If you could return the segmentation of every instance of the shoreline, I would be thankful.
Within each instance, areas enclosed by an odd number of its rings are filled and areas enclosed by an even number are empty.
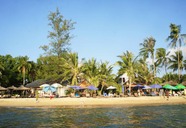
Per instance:
[[[38,102],[37,103],[36,98],[8,98],[0,99],[0,107],[50,107],[48,108],[53,107],[72,108],[79,108],[84,107],[88,108],[99,107],[111,107],[111,106],[115,107],[120,106],[124,107],[137,106],[150,106],[169,105],[173,105],[186,104],[186,96],[181,96],[183,97],[169,97],[169,98],[168,102],[167,99],[163,97],[130,97],[110,98],[98,98],[100,97],[94,98],[87,98],[83,97],[79,98],[69,98],[71,97],[63,98],[52,98],[54,99],[46,98],[39,98]]]

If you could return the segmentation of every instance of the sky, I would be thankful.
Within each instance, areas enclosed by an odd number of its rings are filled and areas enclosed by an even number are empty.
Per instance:
[[[66,19],[76,22],[75,29],[71,32],[74,37],[70,42],[71,43],[70,47],[73,52],[77,52],[79,56],[79,59],[84,58],[87,60],[92,58],[96,58],[98,62],[102,61],[103,62],[107,61],[112,64],[119,60],[118,55],[123,55],[127,50],[131,52],[136,56],[138,55],[140,47],[139,43],[143,43],[144,39],[151,36],[156,39],[156,44],[155,48],[168,48],[169,42],[165,41],[171,32],[169,27],[170,23],[181,25],[181,33],[186,33],[186,0],[0,0],[0,55],[5,55],[9,54],[14,57],[21,56],[28,56],[30,60],[35,61],[43,54],[43,50],[38,47],[49,44],[48,33],[51,29],[49,25],[48,16],[50,12],[55,12],[57,7],[65,19]],[[117,73],[117,67],[114,68],[114,73]]]

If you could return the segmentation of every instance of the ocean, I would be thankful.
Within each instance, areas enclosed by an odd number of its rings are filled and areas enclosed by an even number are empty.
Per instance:
[[[37,108],[33,107],[0,107],[0,127],[3,128],[186,128],[186,105],[161,105],[159,106],[132,106],[124,107],[126,106],[98,107],[78,107],[74,108],[56,107],[41,107]]]

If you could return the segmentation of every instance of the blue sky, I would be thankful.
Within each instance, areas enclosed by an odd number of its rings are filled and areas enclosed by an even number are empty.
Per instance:
[[[78,52],[80,58],[90,59],[93,57],[100,61],[108,61],[112,64],[119,60],[118,55],[120,55],[127,50],[132,52],[137,56],[140,48],[139,44],[142,43],[145,38],[152,36],[156,39],[156,48],[162,47],[166,49],[169,43],[165,41],[170,31],[169,26],[171,22],[182,26],[182,33],[186,33],[186,1],[184,0],[0,0],[0,48],[1,46],[0,55],[10,54],[14,57],[27,55],[31,60],[35,61],[44,52],[39,47],[49,43],[49,39],[47,38],[48,32],[51,28],[48,25],[48,15],[50,11],[54,12],[58,6],[61,13],[66,19],[70,19],[76,22],[75,29],[72,33],[74,37],[71,41],[71,50],[74,52]],[[115,68],[113,72],[117,72],[117,68]]]

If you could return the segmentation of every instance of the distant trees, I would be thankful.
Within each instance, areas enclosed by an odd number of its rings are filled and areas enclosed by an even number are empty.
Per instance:
[[[22,81],[21,77],[22,79],[22,77],[19,72],[17,66],[18,59],[16,58],[14,58],[10,55],[6,55],[4,56],[0,55],[0,59],[1,65],[3,68],[1,71],[1,75],[0,80],[1,86],[7,87],[8,86],[13,85],[17,85],[21,83]]]

